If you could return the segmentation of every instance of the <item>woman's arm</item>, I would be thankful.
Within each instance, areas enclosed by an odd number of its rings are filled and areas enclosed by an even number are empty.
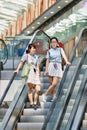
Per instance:
[[[48,75],[48,71],[49,59],[47,59],[46,62],[46,75]]]
[[[64,59],[67,65],[71,65],[71,64],[68,60],[66,55],[64,53],[62,56]]]
[[[36,67],[36,68],[39,75],[40,77],[40,71],[38,63]]]
[[[14,73],[18,73],[20,68],[22,67],[23,63],[23,61],[21,61],[18,66],[16,70],[15,69]]]

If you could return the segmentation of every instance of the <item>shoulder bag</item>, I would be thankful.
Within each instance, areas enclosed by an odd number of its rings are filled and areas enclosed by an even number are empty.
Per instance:
[[[22,79],[23,78],[27,78],[30,71],[30,64],[28,64],[28,56],[27,54],[26,62],[23,66],[23,68],[21,74]]]

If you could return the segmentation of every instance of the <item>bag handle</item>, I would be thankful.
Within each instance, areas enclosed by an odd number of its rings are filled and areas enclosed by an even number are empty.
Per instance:
[[[27,53],[26,62],[28,65],[28,55]]]

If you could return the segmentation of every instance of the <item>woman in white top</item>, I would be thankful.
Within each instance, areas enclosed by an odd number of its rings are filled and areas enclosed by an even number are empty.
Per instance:
[[[30,107],[34,107],[32,108],[37,109],[39,107],[37,103],[38,103],[39,93],[41,89],[40,86],[40,72],[38,62],[38,56],[34,53],[36,53],[36,47],[33,43],[28,46],[28,50],[26,50],[26,54],[24,54],[16,70],[15,71],[17,74],[19,71],[19,70],[23,64],[25,61],[26,63],[26,58],[29,65],[30,63],[30,70],[27,80],[28,88],[29,86],[28,96],[30,103]],[[36,91],[35,90],[34,99],[33,101],[33,91],[34,87]]]
[[[52,37],[50,41],[51,45],[51,49],[48,50],[46,57],[47,61],[46,59],[46,75],[48,75],[50,84],[49,88],[47,90],[42,96],[44,103],[46,100],[46,96],[51,93],[53,97],[51,101],[54,101],[56,98],[56,94],[55,89],[57,85],[60,78],[62,78],[62,66],[61,68],[62,57],[63,57],[67,65],[70,65],[71,64],[68,60],[63,49],[59,47],[58,46],[58,39],[55,37],[53,37],[53,39]]]

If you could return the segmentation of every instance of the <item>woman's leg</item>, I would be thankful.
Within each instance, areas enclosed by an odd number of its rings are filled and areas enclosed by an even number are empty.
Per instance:
[[[53,97],[55,94],[55,89],[58,83],[59,79],[58,77],[53,77],[53,82],[52,83],[45,93],[45,97],[46,96],[51,93],[52,93]]]
[[[28,88],[29,88],[28,92],[28,96],[31,106],[33,103],[33,84],[29,83],[28,84]]]
[[[53,79],[53,77],[49,76],[49,81],[50,85],[52,85]]]
[[[36,91],[34,97],[34,104],[37,104],[38,102],[39,94],[41,89],[40,85],[36,85],[36,89],[35,87]]]
[[[49,76],[49,81],[51,86],[52,85],[53,79],[53,77]],[[55,89],[54,88],[52,92],[51,90],[51,93],[54,97],[56,93]]]

